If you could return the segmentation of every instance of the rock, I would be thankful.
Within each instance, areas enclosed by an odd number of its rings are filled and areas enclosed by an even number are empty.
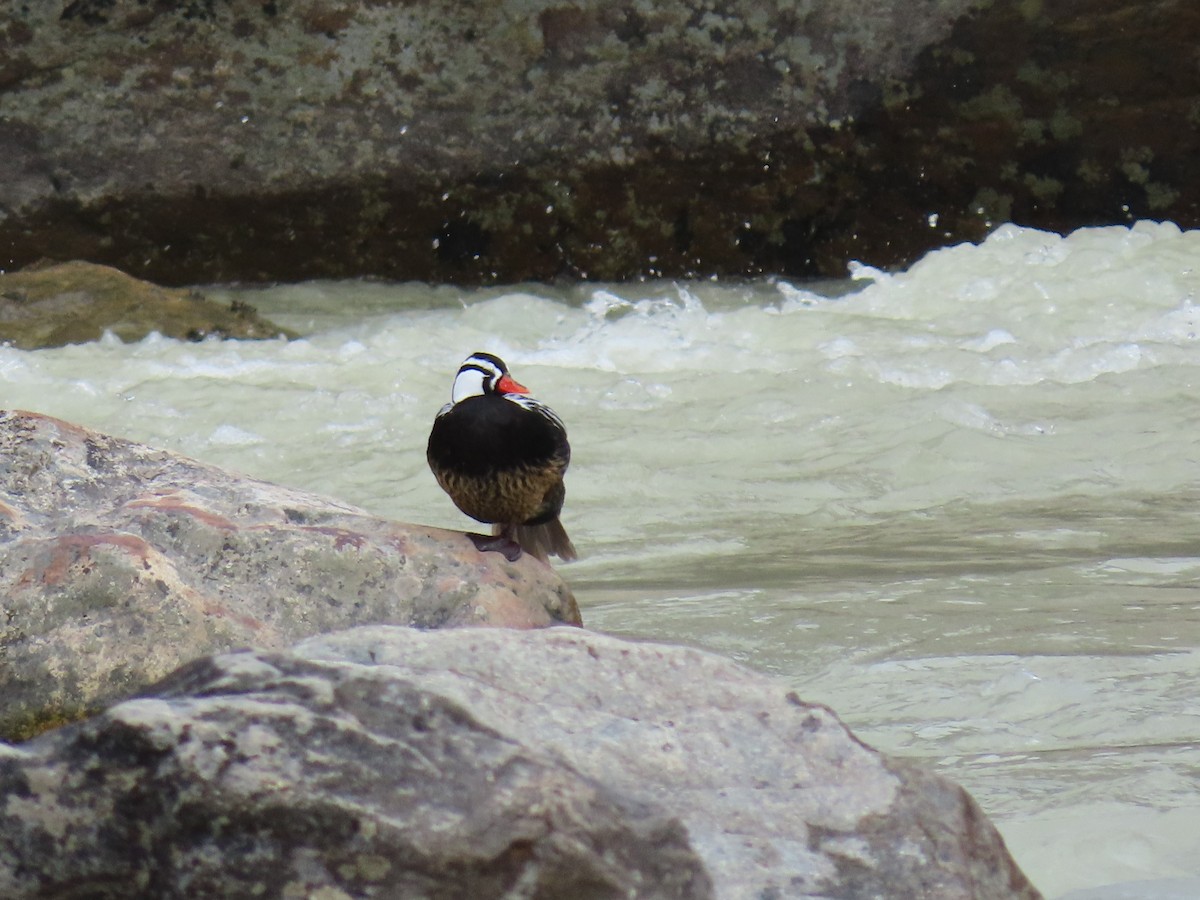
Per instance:
[[[581,621],[573,596],[550,568],[526,556],[512,564],[496,553],[480,554],[462,533],[392,522],[317,496],[231,474],[186,458],[28,412],[0,412],[0,596],[5,600],[0,629],[0,735],[18,739],[125,697],[197,656],[241,646],[283,648],[304,637],[360,624],[388,623],[427,628],[466,625],[533,627]]]
[[[843,182],[845,204],[837,215],[843,227],[827,249],[862,247],[863,258],[914,260],[934,241],[978,240],[1004,221],[1060,232],[1093,225],[1130,224],[1139,219],[1170,220],[1187,229],[1200,226],[1200,183],[1195,176],[1200,140],[1200,104],[1194,90],[1182,88],[1189,68],[1180,55],[1200,39],[1200,6],[1165,0],[1035,0],[997,0],[974,14],[961,17],[947,39],[926,49],[899,90],[887,90],[878,108],[863,111],[853,129],[854,151],[864,164]],[[881,224],[888,219],[906,224],[889,232]],[[859,226],[866,229],[860,243],[848,238]]]
[[[373,626],[315,639],[287,652],[247,651],[196,661],[136,699],[17,747],[0,747],[0,894],[11,900],[48,896],[135,897],[391,897],[690,898],[919,897],[923,900],[1037,898],[989,822],[965,791],[944,779],[882,755],[858,742],[828,709],[801,701],[782,684],[712,655],[685,648],[633,643],[568,628],[528,632],[479,629],[434,632]]]
[[[591,779],[681,820],[720,898],[879,897],[932,900],[1040,897],[1008,855],[1001,838],[972,798],[962,788],[915,765],[884,756],[856,739],[829,708],[804,702],[779,681],[753,673],[717,655],[683,647],[629,642],[571,629],[521,635],[488,632],[419,634],[388,628],[365,628],[311,639],[293,648],[296,655],[310,660],[378,666],[469,711],[486,726],[554,754]]]
[[[747,201],[770,207],[772,200],[738,188],[718,164],[735,156],[763,173],[761,138],[779,137],[806,157],[806,130],[854,115],[866,85],[897,79],[920,50],[947,33],[956,15],[982,4],[980,0],[911,4],[734,0],[615,5],[598,0],[541,0],[466,6],[444,0],[350,4],[337,0],[253,4],[75,1],[60,5],[21,4],[0,27],[0,152],[11,172],[0,187],[0,248],[12,247],[10,267],[41,256],[100,260],[167,284],[365,274],[425,280],[550,277],[572,266],[610,277],[618,264],[643,266],[664,247],[663,263],[716,249],[736,254]],[[702,214],[724,207],[716,222]]]
[[[843,275],[851,257],[882,266],[904,264],[947,242],[980,238],[1002,220],[1055,229],[1156,217],[1200,227],[1200,179],[1193,177],[1200,144],[1192,52],[1200,38],[1200,6],[1169,0],[947,0],[916,4],[894,0],[687,0],[656,4],[545,0],[477,5],[421,0],[401,4],[306,0],[287,4],[69,2],[18,4],[0,25],[0,267],[16,268],[42,257],[88,258],[168,284],[361,276],[465,282],[724,274]]]
[[[152,697],[123,703],[93,720],[52,733],[0,757],[0,891],[7,900],[51,896],[144,898],[353,897],[699,898],[712,896],[707,877],[680,824],[593,781],[551,755],[492,729],[454,702],[376,668],[315,663],[284,654],[243,653],[197,661],[154,689]]]
[[[230,307],[213,302],[196,290],[166,289],[131,277],[112,268],[81,262],[30,268],[17,273],[0,273],[0,341],[28,350],[96,340],[107,330],[125,342],[140,340],[152,332],[179,339],[198,340],[211,336],[227,338],[266,338],[288,335],[286,331],[261,318],[251,306],[235,301]]]

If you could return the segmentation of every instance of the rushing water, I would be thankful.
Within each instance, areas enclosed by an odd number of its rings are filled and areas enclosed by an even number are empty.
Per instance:
[[[897,276],[856,266],[851,293],[832,298],[783,282],[612,285],[471,292],[411,285],[309,284],[253,292],[251,303],[309,337],[291,342],[112,342],[40,352],[0,351],[5,405],[40,410],[287,484],[319,491],[399,519],[466,528],[425,467],[424,441],[459,361],[474,349],[493,350],[567,422],[574,450],[564,521],[584,559],[564,569],[591,628],[706,647],[788,680],[808,699],[830,704],[865,740],[884,750],[924,760],[969,788],[1000,827],[1020,865],[1048,895],[1113,882],[1200,876],[1200,516],[1197,465],[1200,448],[1200,233],[1145,223],[1057,236],[1005,225],[982,245],[944,248]]]

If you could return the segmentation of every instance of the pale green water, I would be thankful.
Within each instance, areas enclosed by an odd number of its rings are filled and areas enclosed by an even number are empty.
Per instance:
[[[830,704],[868,743],[931,763],[969,788],[1002,829],[1018,862],[1047,895],[1118,881],[1200,875],[1200,486],[1200,341],[1200,236],[1163,225],[1054,235],[1005,227],[982,246],[946,249],[851,296],[829,301],[784,284],[639,285],[463,294],[449,289],[355,284],[293,286],[255,294],[252,303],[312,337],[291,343],[109,343],[34,353],[0,350],[7,405],[36,409],[280,482],[326,493],[394,518],[467,528],[424,467],[424,441],[459,361],[474,349],[492,349],[567,422],[574,450],[565,522],[585,559],[563,569],[593,629],[707,647],[792,682],[806,698]]]

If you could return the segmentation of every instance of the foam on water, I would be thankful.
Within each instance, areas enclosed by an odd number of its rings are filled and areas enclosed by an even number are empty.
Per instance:
[[[157,337],[34,352],[0,349],[5,405],[35,409],[361,505],[386,516],[468,528],[424,466],[424,438],[461,359],[478,348],[496,352],[567,422],[574,450],[565,521],[585,559],[565,570],[591,627],[705,646],[790,680],[808,698],[830,703],[868,742],[930,762],[969,787],[1000,824],[1027,873],[1050,895],[1109,882],[1199,875],[1194,839],[1183,853],[1179,823],[1200,821],[1200,714],[1194,700],[1200,648],[1200,521],[1195,472],[1200,449],[1197,343],[1200,235],[1166,223],[1055,234],[1004,225],[983,243],[937,250],[901,274],[854,266],[854,291],[833,296],[785,281],[588,286],[477,291],[357,283],[281,286],[243,298],[308,337],[295,341],[182,343]],[[1138,852],[1115,852],[1137,833]]]

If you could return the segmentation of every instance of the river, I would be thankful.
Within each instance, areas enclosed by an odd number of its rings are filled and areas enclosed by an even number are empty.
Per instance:
[[[308,335],[296,341],[182,343],[153,336],[130,346],[115,340],[34,353],[0,348],[6,406],[42,411],[281,483],[329,494],[385,516],[455,528],[470,526],[438,489],[424,462],[424,441],[463,356],[490,349],[566,421],[574,450],[564,521],[583,559],[562,568],[591,629],[705,647],[787,680],[807,699],[829,704],[868,744],[923,761],[968,787],[999,826],[1019,864],[1048,897],[1102,885],[1169,878],[1137,889],[1139,898],[1200,896],[1200,484],[1200,233],[1141,222],[1059,236],[1006,224],[981,244],[944,248],[895,275],[855,264],[846,283],[807,286],[777,280],[507,287],[482,290],[361,282],[311,283],[237,292],[271,318]]]

